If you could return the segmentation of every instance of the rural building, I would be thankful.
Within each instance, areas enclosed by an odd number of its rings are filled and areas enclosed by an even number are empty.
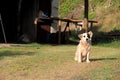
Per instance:
[[[13,1],[7,0],[1,0],[0,3],[0,39],[0,43],[4,43],[2,42],[9,43],[23,42],[26,43],[34,42],[43,43],[65,43],[69,41],[69,33],[70,29],[69,28],[69,23],[82,23],[82,27],[87,33],[88,23],[89,21],[91,24],[91,25],[95,22],[93,21],[88,20],[88,0],[84,0],[84,20],[74,20],[69,18],[67,19],[62,19],[58,17],[58,0],[11,0]],[[67,22],[66,26],[64,30],[65,31],[61,31],[61,21]]]
[[[46,42],[44,43],[49,42],[53,43],[57,41],[57,23],[59,22],[52,20],[54,21],[50,21],[38,22],[36,26],[35,21],[35,19],[39,17],[49,17],[53,16],[54,17],[58,17],[58,0],[11,0],[1,0],[0,3],[0,13],[1,17],[0,22],[1,20],[0,29],[0,43],[1,43],[5,41],[5,37],[8,43],[21,42],[26,42],[24,43],[33,42],[41,42],[39,43]]]

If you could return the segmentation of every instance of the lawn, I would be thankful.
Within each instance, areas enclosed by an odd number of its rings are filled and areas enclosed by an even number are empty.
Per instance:
[[[111,47],[107,46],[97,45],[92,46],[92,49],[90,57],[91,63],[85,63],[87,62],[79,63],[75,62],[74,59],[74,54],[76,49],[76,45],[59,45],[39,44],[33,43],[31,44],[12,44],[8,46],[0,46],[0,80],[119,80],[120,78],[120,47]]]

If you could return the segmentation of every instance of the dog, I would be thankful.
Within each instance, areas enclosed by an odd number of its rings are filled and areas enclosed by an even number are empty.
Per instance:
[[[85,61],[89,63],[90,62],[89,57],[91,45],[93,33],[94,32],[90,31],[89,32],[78,35],[78,36],[80,39],[79,43],[76,50],[75,57],[74,59],[76,59],[74,60],[80,62],[78,63]]]

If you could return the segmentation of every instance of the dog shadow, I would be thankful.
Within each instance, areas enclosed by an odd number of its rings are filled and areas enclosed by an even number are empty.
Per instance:
[[[110,60],[115,60],[119,58],[96,58],[94,59],[90,59],[90,61],[99,61]]]

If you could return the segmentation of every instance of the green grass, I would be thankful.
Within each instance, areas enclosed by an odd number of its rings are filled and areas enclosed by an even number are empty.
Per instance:
[[[73,10],[73,9],[77,4],[81,3],[82,5],[82,0],[65,0],[60,3],[59,4],[59,15],[60,17],[64,17]]]
[[[105,47],[118,48],[120,47],[120,40],[112,40],[114,41],[110,41],[103,43],[105,42],[101,43],[95,44],[98,46]]]
[[[112,44],[109,46],[104,47],[99,45],[95,46],[92,46],[92,49],[90,57],[91,63],[87,63],[83,62],[84,63],[78,63],[74,61],[74,55],[76,48],[77,45],[51,45],[47,44],[43,45],[34,43],[35,44],[31,44],[13,45],[9,47],[0,47],[0,80],[118,80],[120,77],[119,78],[120,72],[120,46],[116,48],[117,47],[110,47],[110,46],[114,45]]]

